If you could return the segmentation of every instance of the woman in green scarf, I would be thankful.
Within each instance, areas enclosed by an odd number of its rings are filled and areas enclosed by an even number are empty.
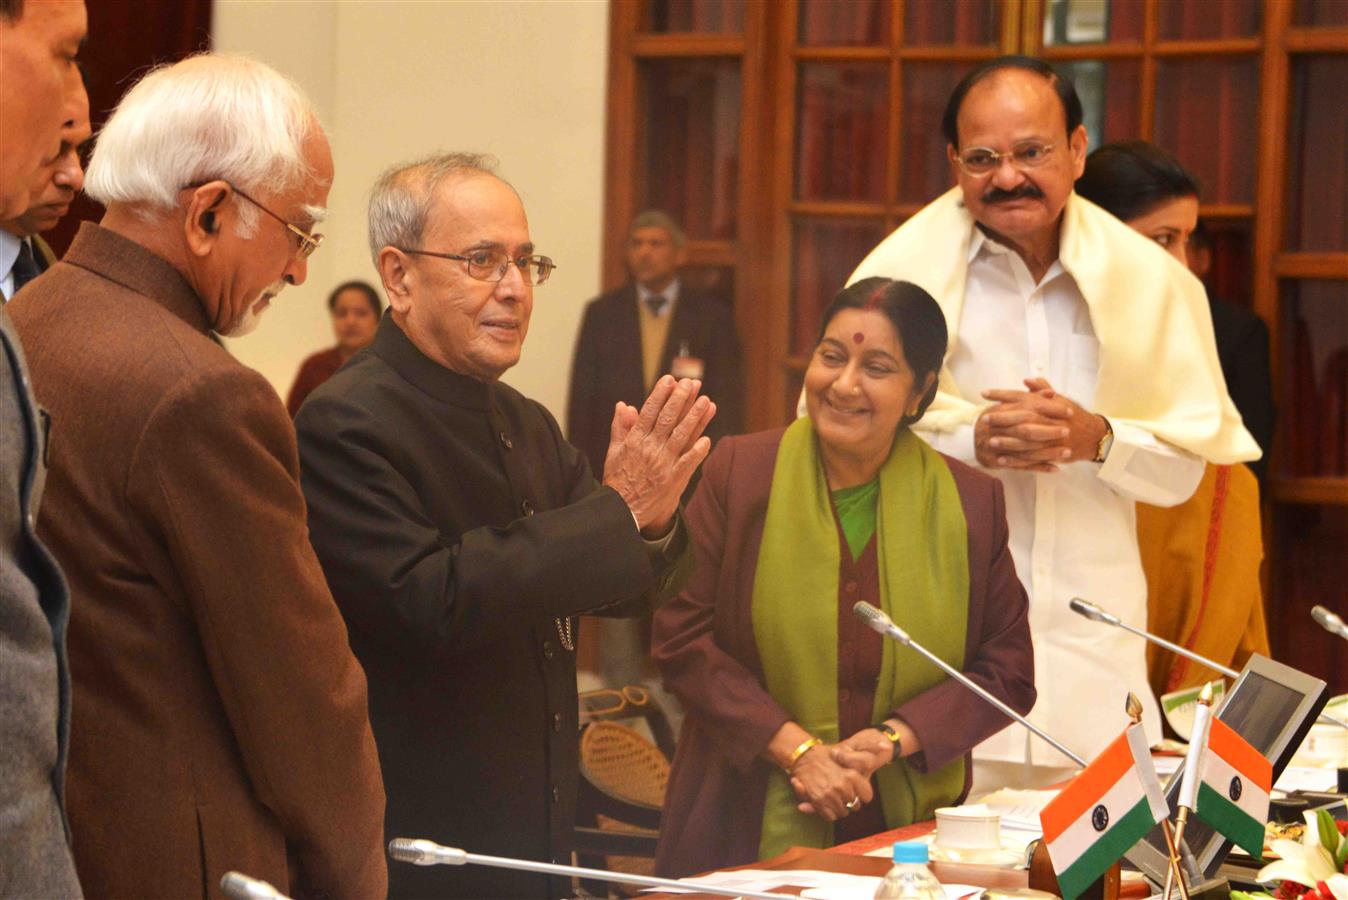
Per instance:
[[[685,591],[656,614],[652,649],[663,678],[687,710],[667,794],[656,867],[662,874],[682,875],[771,857],[795,845],[822,847],[932,817],[935,808],[959,801],[969,789],[969,750],[1010,721],[920,656],[883,639],[856,620],[851,608],[861,599],[882,608],[917,640],[1022,713],[1035,701],[1027,600],[1010,558],[1001,483],[932,450],[908,429],[932,400],[946,345],[946,323],[934,299],[914,284],[871,277],[842,290],[828,309],[804,380],[808,414],[785,429],[723,439],[712,452],[686,516],[698,566]]]

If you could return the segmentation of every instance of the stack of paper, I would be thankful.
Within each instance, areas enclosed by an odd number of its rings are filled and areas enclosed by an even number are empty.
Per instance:
[[[982,798],[980,802],[988,806],[991,811],[1001,815],[1001,828],[1038,834],[1042,833],[1039,815],[1048,803],[1058,794],[1058,790],[1021,790],[1004,788]]]

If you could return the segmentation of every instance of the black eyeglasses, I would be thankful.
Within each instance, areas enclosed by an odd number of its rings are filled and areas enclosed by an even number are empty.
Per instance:
[[[490,283],[501,282],[512,264],[518,268],[525,283],[536,286],[546,283],[551,274],[557,267],[550,257],[538,255],[529,255],[512,258],[501,249],[479,249],[465,255],[435,252],[426,250],[397,247],[401,252],[466,262],[469,276],[477,280]]]
[[[306,259],[313,254],[324,241],[324,235],[317,233],[311,233],[288,221],[228,181],[224,181],[234,192],[279,222],[297,237],[299,242],[296,256],[301,259]],[[196,190],[210,181],[200,181],[184,186],[183,190]]]

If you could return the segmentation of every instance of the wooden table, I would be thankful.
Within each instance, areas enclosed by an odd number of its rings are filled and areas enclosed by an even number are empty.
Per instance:
[[[874,848],[884,844],[883,836],[900,834],[891,840],[905,840],[922,835],[934,829],[934,823],[899,829],[829,850],[795,847],[774,858],[728,869],[809,870],[882,877],[893,864],[888,858],[863,856],[864,850],[844,850],[875,839]],[[930,865],[934,874],[944,883],[968,884],[986,887],[1027,887],[1028,875],[1024,870],[934,862]],[[655,893],[642,896],[675,900],[714,897],[707,894],[671,894]],[[772,889],[772,893],[797,894],[804,888],[788,886]]]

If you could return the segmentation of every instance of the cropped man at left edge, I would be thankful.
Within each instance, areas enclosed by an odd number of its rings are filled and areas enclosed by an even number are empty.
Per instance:
[[[0,304],[0,749],[0,896],[79,897],[80,889],[72,862],[62,807],[71,687],[65,653],[65,633],[71,598],[58,566],[34,530],[45,483],[45,418],[33,397],[25,357],[4,309]],[[0,220],[24,213],[47,170],[43,162],[56,156],[62,122],[89,117],[76,59],[88,28],[84,0],[0,0]]]

